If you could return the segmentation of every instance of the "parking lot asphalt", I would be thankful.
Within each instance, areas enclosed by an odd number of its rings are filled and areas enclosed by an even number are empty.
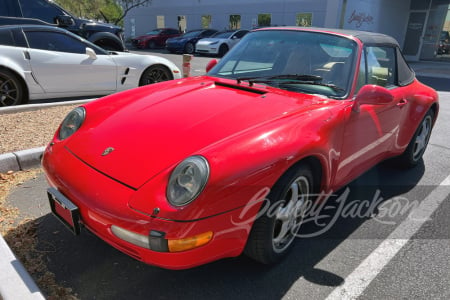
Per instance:
[[[44,299],[39,290],[20,263],[14,256],[0,235],[0,269],[2,270],[0,278],[0,299],[6,300],[15,299],[20,295],[19,299]],[[29,149],[25,149],[17,152],[0,154],[0,173],[23,170],[39,166],[44,147]],[[450,87],[450,62],[433,62],[422,61],[418,62],[410,62],[410,66],[416,72],[416,76],[424,82],[430,79],[435,82],[441,81],[440,85],[444,87]],[[32,104],[13,107],[0,108],[0,114],[7,113],[34,110],[57,105],[67,105],[67,102],[53,102],[55,103]],[[193,67],[191,75],[201,75],[204,71],[204,67],[211,58],[199,57],[193,58]],[[160,55],[170,59],[175,62],[180,69],[182,64],[181,55],[177,55],[158,53],[155,55]],[[87,100],[69,101],[70,104],[84,103],[94,99],[85,99]]]

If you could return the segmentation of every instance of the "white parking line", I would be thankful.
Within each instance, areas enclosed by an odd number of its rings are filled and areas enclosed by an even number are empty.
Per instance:
[[[450,174],[446,179],[425,198],[418,207],[411,211],[410,216],[401,223],[363,262],[350,274],[346,278],[344,284],[335,289],[326,299],[330,300],[335,299],[355,299],[362,294],[371,282],[410,239],[431,216],[434,212],[449,194],[450,178]]]

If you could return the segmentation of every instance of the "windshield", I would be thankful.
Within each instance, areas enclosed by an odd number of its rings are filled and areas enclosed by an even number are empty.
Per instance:
[[[234,32],[219,32],[215,34],[210,38],[221,38],[225,39],[230,37]]]
[[[348,94],[351,83],[357,49],[357,44],[348,38],[322,33],[291,30],[265,30],[248,33],[207,75],[236,79],[240,82],[246,80],[251,83],[261,83],[288,90],[314,94],[320,94],[334,98],[341,98]]]

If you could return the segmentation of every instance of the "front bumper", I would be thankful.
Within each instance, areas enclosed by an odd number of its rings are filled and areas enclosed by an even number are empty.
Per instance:
[[[196,53],[205,54],[218,54],[218,47],[210,46],[204,46],[197,44],[196,47],[195,51]]]
[[[134,47],[139,48],[144,48],[145,46],[145,41],[137,40],[132,39],[131,42]]]
[[[238,256],[242,253],[250,228],[249,226],[233,226],[233,220],[237,220],[242,210],[239,209],[199,220],[176,221],[163,219],[133,210],[128,206],[128,201],[137,191],[130,188],[102,174],[85,164],[60,145],[55,145],[47,147],[44,153],[43,165],[49,184],[57,190],[78,207],[81,224],[109,244],[126,254],[145,263],[169,269],[186,269],[207,263],[221,258]],[[208,243],[197,248],[181,252],[167,252],[162,246],[154,250],[135,245],[117,236],[117,227],[154,240],[150,244],[165,243],[164,239],[181,239],[197,235],[209,231],[213,232],[213,237]]]

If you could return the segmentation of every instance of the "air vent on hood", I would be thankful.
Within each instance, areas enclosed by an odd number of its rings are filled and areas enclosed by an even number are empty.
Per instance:
[[[215,82],[215,85],[218,86],[226,87],[236,89],[245,91],[253,93],[262,95],[267,93],[268,92],[264,91],[245,86],[230,84],[225,83],[221,82]]]

